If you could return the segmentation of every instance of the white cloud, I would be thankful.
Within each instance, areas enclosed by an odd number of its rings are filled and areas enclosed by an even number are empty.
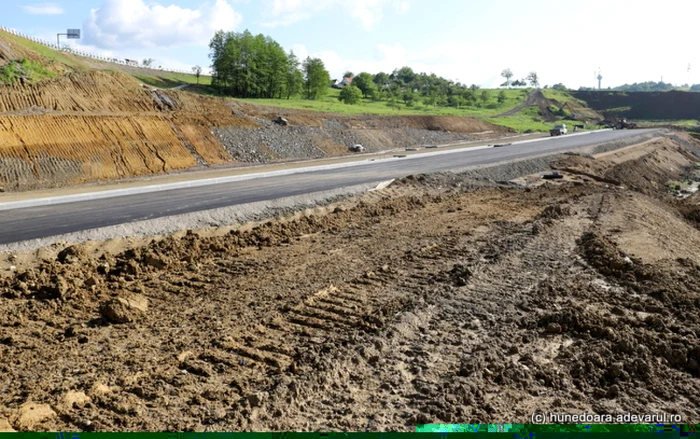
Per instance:
[[[409,8],[409,2],[405,0],[353,0],[349,1],[337,0],[268,0],[268,6],[269,13],[263,25],[269,27],[285,26],[308,19],[314,15],[335,8],[339,8],[361,23],[365,29],[371,29],[382,20],[384,11],[388,6],[392,6],[398,14],[404,14]]]
[[[34,15],[59,15],[64,14],[64,10],[58,5],[54,3],[38,3],[40,4],[27,5],[23,5],[22,8],[28,13]]]
[[[164,6],[154,3],[145,4],[143,0],[106,0],[99,8],[91,10],[89,17],[84,24],[84,39],[87,44],[107,49],[128,47],[129,48],[139,48],[169,47],[179,45],[207,45],[215,32],[219,30],[234,30],[241,24],[242,16],[225,0],[217,0],[212,4],[206,4],[197,9],[187,9],[174,5]]]
[[[408,1],[394,0],[393,2],[393,6],[397,13],[400,14],[405,14],[408,10],[410,6],[410,5]]]

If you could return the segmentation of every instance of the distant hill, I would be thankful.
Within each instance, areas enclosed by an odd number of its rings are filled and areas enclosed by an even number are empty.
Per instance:
[[[598,90],[594,91],[584,91],[571,92],[575,97],[586,102],[589,107],[603,114],[607,117],[626,117],[638,120],[687,120],[700,118],[700,94],[674,90],[662,92],[635,92]]]
[[[681,86],[677,86],[670,83],[649,81],[646,82],[627,84],[602,90],[600,91],[612,91],[635,92],[663,92],[677,90],[683,91],[700,92],[700,84],[695,84],[691,86],[687,84]],[[595,88],[581,87],[578,91],[598,91]]]

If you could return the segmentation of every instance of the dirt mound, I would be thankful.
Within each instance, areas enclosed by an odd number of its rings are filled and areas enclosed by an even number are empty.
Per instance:
[[[666,139],[660,139],[649,142],[648,148],[654,151],[629,163],[616,164],[604,174],[606,178],[622,181],[631,188],[637,191],[648,194],[666,191],[669,183],[683,174],[685,169],[693,167],[698,158],[693,153],[682,148],[678,144]]]
[[[608,239],[601,236],[594,232],[587,232],[580,237],[578,243],[583,257],[590,265],[600,271],[603,275],[612,277],[630,279],[634,280],[634,276],[637,272],[634,261],[618,249],[616,245]]]

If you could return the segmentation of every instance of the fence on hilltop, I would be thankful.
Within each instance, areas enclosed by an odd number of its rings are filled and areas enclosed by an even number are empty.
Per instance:
[[[22,33],[14,29],[0,25],[0,30],[4,31],[11,34],[45,46],[52,49],[105,62],[112,63],[150,70],[155,70],[168,73],[175,73],[193,75],[193,71],[188,71],[175,69],[171,69],[159,67],[150,67],[139,64],[137,60],[121,59],[112,57],[108,57],[92,53],[86,51],[76,50],[67,45],[60,47],[54,43]]]

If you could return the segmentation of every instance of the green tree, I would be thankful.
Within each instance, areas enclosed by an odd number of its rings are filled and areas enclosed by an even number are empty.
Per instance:
[[[359,104],[362,98],[362,91],[357,86],[351,85],[343,88],[340,92],[338,99],[346,104],[352,105]]]
[[[506,100],[507,99],[506,94],[504,90],[501,90],[498,95],[498,102],[499,104],[503,104]]]
[[[300,94],[303,90],[304,84],[304,77],[303,72],[299,69],[300,63],[297,57],[292,50],[287,56],[287,69],[285,77],[285,89],[288,101],[293,96]]]
[[[487,90],[483,90],[480,95],[480,99],[482,103],[482,105],[487,105],[490,98],[489,92]]]
[[[145,59],[142,61],[142,65],[145,67],[151,67],[155,61],[153,58],[147,58],[149,59]]]
[[[306,99],[314,100],[326,94],[330,84],[330,75],[321,59],[308,57],[303,64],[304,77],[306,94]]]
[[[377,92],[377,87],[373,81],[372,75],[366,72],[363,72],[353,78],[352,84],[360,89],[362,93],[364,98],[370,98],[374,97]]]
[[[199,82],[202,70],[201,66],[197,65],[193,67],[192,66],[192,70],[195,75],[197,79],[197,83],[199,86]]]
[[[343,74],[343,78],[353,78],[354,76],[353,72],[351,71],[346,71],[344,75]]]
[[[414,104],[416,99],[415,93],[411,90],[409,89],[405,91],[404,91],[402,95],[402,98],[407,108],[408,107],[413,107]]]
[[[424,97],[423,101],[424,105],[429,106],[435,106],[435,105],[437,101],[436,96],[432,94],[430,94],[425,97]]]
[[[282,97],[286,92],[286,77],[288,70],[288,61],[287,56],[281,46],[270,37],[266,37],[261,34],[255,36],[248,31],[240,33],[218,31],[210,41],[210,57],[212,61],[212,84],[221,91],[236,97],[261,98]]]
[[[376,74],[373,78],[373,82],[380,88],[380,90],[386,87],[388,87],[391,81],[389,75],[383,72],[381,72]]]
[[[390,77],[392,80],[396,81],[399,85],[403,86],[410,85],[413,83],[417,76],[413,70],[409,67],[403,67],[394,71]]]
[[[531,71],[526,78],[527,82],[529,82],[531,86],[535,87],[539,87],[539,79],[538,75],[536,71]]]
[[[503,84],[508,88],[510,88],[511,82],[511,80],[514,75],[511,69],[510,68],[506,68],[501,72],[501,76],[505,78],[506,80],[507,81]]]
[[[393,108],[397,110],[400,110],[400,104],[397,99],[396,96],[392,95],[390,95],[387,102],[387,106],[391,108]]]

